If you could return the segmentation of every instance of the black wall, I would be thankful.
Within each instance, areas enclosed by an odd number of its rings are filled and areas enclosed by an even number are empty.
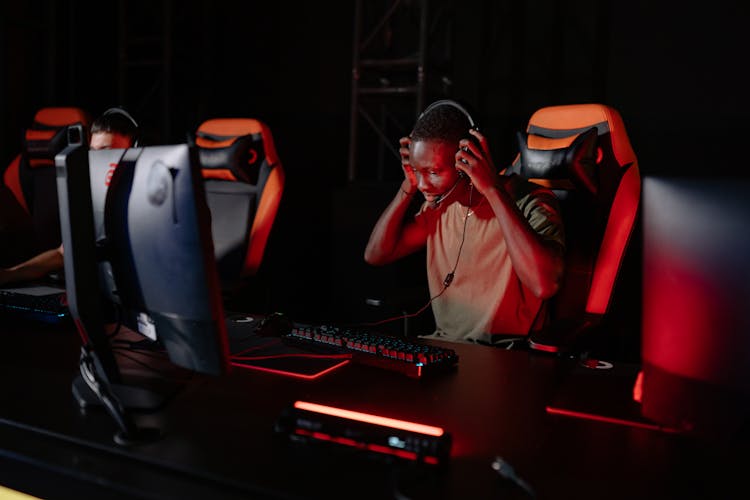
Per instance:
[[[0,169],[19,151],[21,134],[39,107],[55,105],[80,105],[95,115],[111,105],[124,104],[143,123],[148,143],[180,142],[205,119],[224,116],[253,116],[270,125],[289,182],[271,243],[266,271],[274,306],[304,315],[337,315],[342,286],[365,294],[363,280],[381,272],[384,280],[393,270],[371,271],[359,266],[367,231],[352,231],[359,221],[369,229],[382,206],[372,201],[391,191],[392,184],[361,187],[347,185],[347,167],[354,2],[264,2],[236,1],[114,2],[34,0],[3,5],[1,19],[0,89]],[[644,174],[726,174],[744,171],[748,78],[746,74],[749,10],[746,2],[722,0],[695,4],[654,2],[530,0],[471,0],[460,2],[431,2],[431,13],[448,12],[449,38],[438,32],[440,69],[452,84],[442,90],[473,105],[490,140],[497,164],[509,163],[515,155],[514,134],[537,108],[553,104],[603,102],[620,110]],[[163,5],[171,5],[169,46],[172,62],[167,93],[145,69],[141,79],[134,69],[126,81],[118,71],[118,36],[134,39],[163,29]],[[417,2],[403,1],[404,17],[392,28],[392,49],[397,51],[399,41],[414,38],[409,24]],[[359,188],[369,195],[359,198],[341,192]],[[416,269],[405,281],[419,281],[424,269]],[[429,98],[443,97],[434,87]],[[154,51],[144,41],[143,54]],[[371,8],[387,2],[368,2]],[[371,168],[361,161],[358,169]]]

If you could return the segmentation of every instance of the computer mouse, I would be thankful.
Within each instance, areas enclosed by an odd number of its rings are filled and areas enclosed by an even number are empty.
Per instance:
[[[283,313],[276,312],[267,316],[261,320],[256,329],[256,334],[269,337],[279,337],[290,333],[293,326],[292,320]]]

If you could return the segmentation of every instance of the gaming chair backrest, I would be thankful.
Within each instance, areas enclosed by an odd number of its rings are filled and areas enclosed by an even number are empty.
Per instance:
[[[277,214],[285,182],[285,174],[277,154],[270,129],[260,120],[245,118],[219,118],[205,121],[198,127],[195,137],[195,143],[198,147],[203,175],[206,181],[207,200],[212,213],[212,228],[215,251],[221,279],[225,286],[243,277],[255,275],[261,264],[271,229]]]
[[[590,320],[596,321],[607,312],[615,282],[633,229],[640,198],[640,176],[637,161],[620,115],[614,108],[600,104],[579,104],[544,107],[538,110],[530,118],[525,136],[519,135],[519,154],[510,169],[552,189],[560,197],[566,228],[567,255],[565,283],[553,301],[552,319],[562,319],[585,316]]]
[[[22,151],[11,163],[3,174],[3,182],[26,212],[30,214],[34,229],[37,251],[45,250],[60,245],[61,239],[60,232],[54,158],[67,144],[68,128],[73,125],[80,125],[87,131],[90,124],[90,116],[84,110],[74,107],[51,107],[40,109],[35,115],[32,125],[25,131]]]

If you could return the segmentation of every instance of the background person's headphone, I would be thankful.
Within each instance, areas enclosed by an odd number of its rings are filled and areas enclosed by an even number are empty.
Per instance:
[[[140,140],[140,128],[138,124],[131,114],[124,109],[120,107],[113,107],[106,110],[102,113],[102,116],[114,115],[116,114],[124,117],[132,124],[134,128],[133,135],[133,147],[138,147]]]

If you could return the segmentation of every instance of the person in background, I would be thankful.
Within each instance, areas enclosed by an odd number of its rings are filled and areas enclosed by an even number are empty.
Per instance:
[[[418,119],[410,135],[400,139],[400,153],[404,178],[397,193],[375,224],[366,247],[364,258],[371,265],[384,265],[426,247],[428,283],[436,329],[429,337],[459,342],[474,342],[492,344],[527,335],[542,325],[545,319],[545,300],[558,292],[563,274],[564,232],[558,201],[553,193],[516,175],[503,176],[495,170],[486,138],[470,126],[473,122],[465,111],[449,104],[429,107]],[[426,199],[415,217],[407,216],[408,207],[418,191]]]
[[[90,131],[89,147],[93,150],[110,149],[122,149],[132,147],[136,140],[138,129],[136,122],[125,112],[119,108],[112,108],[106,111],[91,124]],[[64,264],[63,256],[64,250],[62,244],[61,246],[43,252],[21,263],[6,269],[0,269],[0,285],[11,283],[31,281],[45,277],[50,273],[63,270]]]

